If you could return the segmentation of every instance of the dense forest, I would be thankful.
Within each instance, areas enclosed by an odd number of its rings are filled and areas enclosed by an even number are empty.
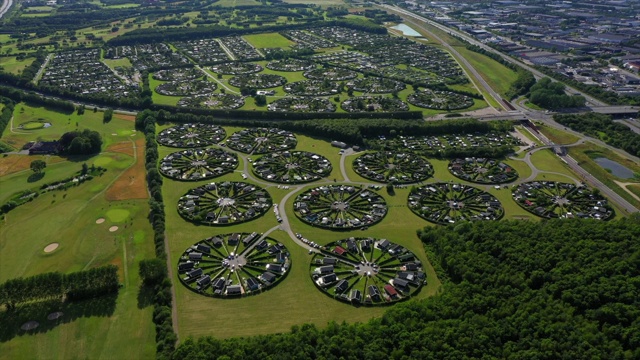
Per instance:
[[[640,135],[636,134],[628,127],[622,124],[616,123],[607,115],[595,113],[587,113],[585,114],[558,114],[554,115],[554,120],[572,129],[601,140],[610,145],[621,149],[635,156],[640,156]]]
[[[534,85],[530,87],[529,100],[534,104],[547,109],[579,108],[585,106],[585,98],[581,96],[570,96],[565,93],[565,85],[559,82],[552,82],[550,78],[543,78]]]
[[[432,298],[395,305],[381,318],[362,324],[331,323],[323,330],[312,325],[294,326],[289,333],[220,340],[209,337],[185,340],[172,355],[174,359],[302,359],[314,358],[335,359],[454,359],[477,358],[532,359],[640,359],[640,217],[636,217],[607,223],[590,220],[554,220],[538,222],[514,221],[465,223],[448,227],[426,228],[418,233],[425,244],[445,284],[443,293]]]

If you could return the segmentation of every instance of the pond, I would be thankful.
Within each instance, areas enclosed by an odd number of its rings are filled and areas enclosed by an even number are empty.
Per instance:
[[[608,170],[615,176],[619,178],[627,179],[634,178],[634,172],[630,169],[616,162],[606,158],[600,157],[593,160],[599,165],[604,168]]]
[[[401,31],[405,36],[414,37],[421,37],[422,35],[415,30],[409,26],[403,23],[402,23],[390,28],[395,29]]]

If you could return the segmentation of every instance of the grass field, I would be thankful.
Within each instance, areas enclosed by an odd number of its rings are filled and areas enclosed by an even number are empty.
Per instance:
[[[0,67],[4,69],[7,73],[18,74],[33,62],[35,58],[27,58],[23,60],[18,60],[16,57],[11,56],[7,57],[0,57]]]
[[[463,47],[456,47],[456,49],[462,56],[466,58],[469,62],[481,75],[484,79],[495,91],[504,96],[509,89],[511,85],[517,78],[517,74],[512,70],[485,55],[474,52]]]
[[[287,48],[293,44],[293,42],[278,33],[262,33],[264,34],[248,35],[243,36],[243,38],[256,48]]]
[[[131,68],[132,66],[131,62],[130,62],[129,58],[122,58],[118,59],[103,59],[102,61],[108,66],[112,69],[115,69],[116,67]]]
[[[572,144],[578,141],[579,139],[578,137],[565,131],[554,128],[540,124],[539,123],[538,127],[541,132],[551,140],[555,143],[563,145]]]
[[[0,320],[3,324],[0,334],[0,352],[3,358],[19,359],[26,358],[90,358],[94,359],[133,358],[151,358],[155,356],[155,332],[152,321],[152,306],[147,295],[139,293],[139,281],[137,263],[142,259],[154,256],[151,228],[146,217],[149,210],[146,200],[107,201],[104,193],[134,164],[134,158],[121,152],[106,152],[90,158],[64,160],[49,156],[44,178],[30,183],[31,170],[20,170],[0,177],[0,202],[15,192],[68,177],[80,170],[82,163],[99,163],[108,170],[102,175],[68,190],[48,192],[6,214],[0,227],[0,281],[22,276],[29,276],[48,271],[72,272],[108,264],[118,265],[122,286],[117,297],[105,297],[95,300],[64,304],[43,302],[21,306],[13,317],[0,311]],[[40,321],[40,327],[34,333],[17,336],[19,325],[30,320]],[[111,124],[117,133],[130,132],[134,123],[115,119]],[[65,313],[61,322],[55,323],[45,319],[49,312],[61,310]],[[56,242],[59,248],[50,253],[43,252],[45,245]],[[22,164],[26,162],[14,158],[20,155],[11,155],[2,160]],[[107,143],[122,137],[107,135]],[[98,217],[107,219],[103,224],[95,224]],[[118,231],[110,232],[109,226],[119,226]],[[32,135],[11,134],[15,137]],[[31,160],[36,157],[21,156]]]
[[[245,6],[252,5],[252,6],[261,5],[261,3],[257,1],[253,0],[221,0],[214,3],[214,6],[227,7]]]

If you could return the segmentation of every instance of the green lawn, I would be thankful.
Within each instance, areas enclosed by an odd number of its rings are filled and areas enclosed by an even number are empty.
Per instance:
[[[214,6],[227,7],[245,6],[252,5],[252,6],[261,5],[261,3],[257,1],[253,0],[221,0],[214,3]]]
[[[118,59],[103,59],[102,61],[108,66],[113,69],[117,68],[115,67],[131,68],[132,66],[131,62],[130,62],[129,58],[122,58]]]
[[[464,57],[468,60],[471,65],[480,73],[483,78],[495,91],[504,96],[509,89],[511,85],[517,78],[517,74],[512,70],[485,55],[474,52],[463,47],[456,47],[456,50]]]
[[[27,58],[23,60],[17,60],[17,58],[13,56],[7,57],[0,57],[0,67],[4,69],[6,72],[14,74],[19,74],[34,61],[34,58]]]
[[[579,137],[565,131],[543,125],[538,125],[539,130],[546,136],[555,143],[563,145],[572,144],[578,141]]]
[[[278,33],[261,33],[263,34],[246,35],[242,37],[256,48],[287,48],[293,44],[293,42]]]

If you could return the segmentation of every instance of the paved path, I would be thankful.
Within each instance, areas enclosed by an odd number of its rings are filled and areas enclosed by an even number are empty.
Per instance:
[[[13,0],[4,0],[2,5],[0,8],[0,18],[1,18],[8,12],[11,7],[13,3]]]
[[[198,65],[196,65],[195,68],[196,68],[202,72],[207,76],[212,79],[223,87],[224,87],[226,91],[230,92],[231,93],[238,94],[240,93],[236,91],[227,86],[224,82],[221,81]]]
[[[32,81],[32,83],[37,84],[41,78],[43,73],[51,59],[53,58],[54,54],[52,53],[50,54],[48,54],[44,62],[40,68],[37,73],[34,77]]]

